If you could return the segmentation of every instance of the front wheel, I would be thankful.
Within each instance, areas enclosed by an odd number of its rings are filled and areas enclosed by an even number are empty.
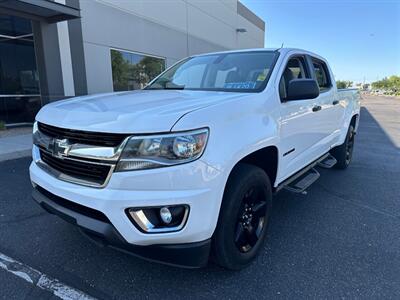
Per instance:
[[[338,146],[331,150],[332,157],[333,155],[337,161],[336,165],[335,163],[335,168],[340,169],[346,169],[349,165],[351,161],[353,153],[354,146],[355,130],[353,125],[351,124],[348,129],[347,135],[345,141],[342,145]]]
[[[271,184],[267,174],[262,169],[255,166],[244,164],[239,164],[232,172],[228,181],[223,198],[217,227],[213,237],[212,249],[214,258],[218,264],[228,269],[237,270],[244,268],[255,258],[260,251],[265,241],[269,221],[269,217],[272,205],[272,193]]]

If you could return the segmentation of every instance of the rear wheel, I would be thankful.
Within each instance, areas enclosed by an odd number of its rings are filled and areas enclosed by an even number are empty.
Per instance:
[[[352,123],[349,127],[345,141],[343,144],[331,150],[332,157],[333,155],[337,161],[336,165],[335,163],[335,168],[340,169],[346,169],[349,165],[351,161],[354,147],[355,130],[353,125]]]
[[[225,191],[222,203],[218,224],[213,239],[213,254],[214,258],[219,265],[229,269],[238,270],[247,266],[257,255],[260,251],[264,243],[266,236],[272,204],[272,194],[270,181],[267,174],[261,169],[255,166],[244,164],[239,164],[232,172],[229,178]]]

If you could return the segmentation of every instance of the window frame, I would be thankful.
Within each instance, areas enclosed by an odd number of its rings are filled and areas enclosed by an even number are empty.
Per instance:
[[[308,79],[314,79],[313,73],[310,71],[310,67],[308,59],[306,54],[297,53],[295,54],[290,55],[286,61],[284,68],[283,67],[282,72],[280,75],[278,83],[278,92],[281,103],[285,103],[289,101],[287,100],[286,100],[281,97],[280,90],[279,85],[280,87],[280,83],[284,75],[284,73],[290,61],[291,60],[295,58],[299,58],[303,60],[303,66],[306,74],[305,78]],[[306,100],[308,99],[306,99],[303,100],[308,101],[312,99]]]
[[[326,62],[316,57],[310,55],[308,56],[309,60],[308,61],[310,69],[312,70],[311,75],[312,73],[312,78],[316,80],[319,88],[320,90],[320,94],[323,93],[330,91],[332,88],[333,87],[332,82],[331,76]],[[328,85],[328,86],[321,89],[321,88],[318,83],[314,68],[314,63],[316,63],[320,64],[322,68],[325,73]]]

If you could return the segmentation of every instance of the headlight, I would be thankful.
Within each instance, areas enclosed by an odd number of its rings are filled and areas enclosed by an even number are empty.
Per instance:
[[[141,136],[134,136],[129,139],[122,152],[121,157],[117,165],[116,171],[122,171],[137,170],[155,168],[175,165],[190,162],[199,158],[202,154],[206,145],[208,137],[208,129],[200,129],[192,131],[161,135]]]
[[[38,125],[37,121],[34,121],[33,126],[33,134],[35,134],[38,130]]]

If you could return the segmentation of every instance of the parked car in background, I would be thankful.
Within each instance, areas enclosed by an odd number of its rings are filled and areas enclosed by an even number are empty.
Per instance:
[[[30,175],[33,186],[33,198],[45,209],[80,227],[88,236],[107,245],[124,250],[151,260],[187,267],[200,267],[206,264],[211,253],[217,263],[229,269],[240,269],[246,267],[262,249],[266,237],[274,193],[284,189],[301,194],[320,176],[316,167],[346,169],[351,162],[354,140],[359,120],[360,103],[358,90],[337,90],[332,72],[325,58],[310,52],[296,49],[256,49],[215,53],[190,57],[179,62],[154,79],[144,90],[84,96],[52,103],[42,108],[36,117],[34,132],[33,162],[30,167]]]

